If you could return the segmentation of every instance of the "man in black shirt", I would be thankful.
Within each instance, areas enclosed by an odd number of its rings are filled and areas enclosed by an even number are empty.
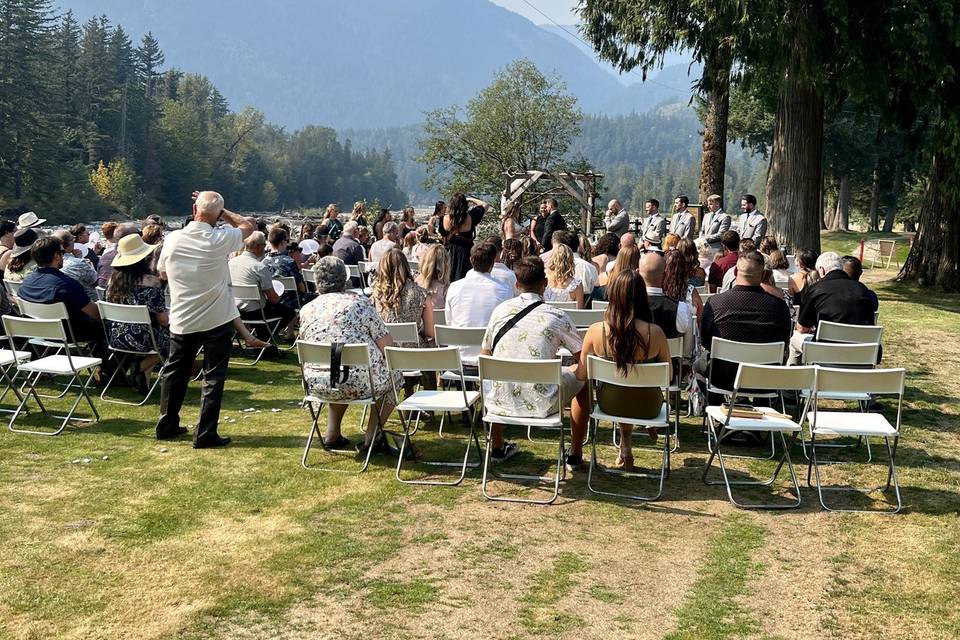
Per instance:
[[[543,229],[543,236],[541,243],[544,252],[551,250],[553,246],[552,239],[553,232],[566,229],[566,223],[562,216],[558,210],[558,201],[554,198],[548,198],[545,202],[547,206],[547,218],[541,222]]]
[[[710,298],[704,308],[701,329],[702,343],[709,351],[714,337],[748,343],[787,342],[790,336],[791,325],[789,309],[783,300],[765,292],[760,285],[764,267],[763,255],[755,251],[740,256],[736,264],[737,273],[734,288]],[[733,389],[738,364],[718,360],[713,363],[712,380],[714,386],[725,389]]]

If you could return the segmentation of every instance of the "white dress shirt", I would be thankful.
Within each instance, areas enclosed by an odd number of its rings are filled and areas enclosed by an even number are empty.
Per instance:
[[[490,273],[491,277],[507,286],[513,295],[516,290],[516,274],[504,264],[496,261]]]
[[[391,250],[397,248],[397,245],[394,241],[384,238],[373,243],[369,251],[369,262],[378,262],[387,253]]]
[[[479,273],[472,269],[467,272],[464,278],[450,284],[446,298],[447,311],[446,316],[447,324],[457,327],[486,327],[494,310],[498,305],[514,296],[514,291],[501,281],[497,280],[489,273]],[[479,347],[461,347],[461,357],[464,362],[475,364],[479,353]]]
[[[596,286],[599,278],[599,273],[596,265],[591,262],[584,260],[578,255],[574,254],[574,270],[575,276],[582,284],[585,297],[588,297]]]

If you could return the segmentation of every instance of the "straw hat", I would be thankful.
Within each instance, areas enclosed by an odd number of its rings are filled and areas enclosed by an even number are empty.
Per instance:
[[[659,246],[662,241],[657,230],[651,227],[646,232],[643,238],[643,240],[652,244]]]
[[[18,223],[18,229],[26,229],[39,226],[46,222],[46,219],[38,218],[35,212],[30,211],[19,216]]]
[[[35,230],[31,228],[17,230],[14,235],[14,246],[11,251],[11,257],[15,257],[30,252],[32,246],[39,236]]]
[[[136,234],[131,234],[121,238],[117,245],[118,251],[118,255],[113,259],[112,266],[117,267],[129,266],[140,261],[153,253],[160,246],[147,244],[143,241],[142,237]]]

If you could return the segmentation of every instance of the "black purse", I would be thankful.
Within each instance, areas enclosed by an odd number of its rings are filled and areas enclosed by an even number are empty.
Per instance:
[[[331,346],[330,371],[330,389],[336,389],[338,385],[344,382],[349,378],[350,366],[341,366],[342,352],[345,345],[340,342],[333,342]]]

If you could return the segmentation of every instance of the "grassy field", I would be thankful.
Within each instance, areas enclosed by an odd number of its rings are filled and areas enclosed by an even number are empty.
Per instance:
[[[302,470],[298,462],[309,423],[301,408],[295,358],[251,368],[231,366],[221,432],[235,439],[226,450],[194,451],[187,442],[159,443],[153,438],[156,402],[139,409],[101,404],[104,420],[48,439],[0,432],[0,635],[5,638],[691,638],[960,638],[960,421],[957,394],[960,378],[960,298],[934,295],[905,285],[879,284],[887,364],[907,367],[909,387],[898,463],[906,511],[898,516],[823,513],[812,490],[804,488],[802,509],[786,513],[744,512],[731,507],[721,487],[705,487],[699,477],[707,456],[697,421],[684,420],[680,447],[663,501],[645,506],[591,496],[583,472],[566,479],[557,505],[548,507],[494,504],[481,498],[476,471],[458,488],[420,488],[397,484],[388,458],[379,458],[363,476]],[[415,440],[422,452],[432,455],[456,445],[428,428]],[[526,462],[547,461],[553,450],[549,445],[522,442]],[[862,466],[851,472],[854,480],[879,484],[883,468]],[[739,463],[737,469],[764,472],[767,463]],[[356,414],[348,414],[350,436],[356,433]],[[496,490],[516,491],[501,481]]]

